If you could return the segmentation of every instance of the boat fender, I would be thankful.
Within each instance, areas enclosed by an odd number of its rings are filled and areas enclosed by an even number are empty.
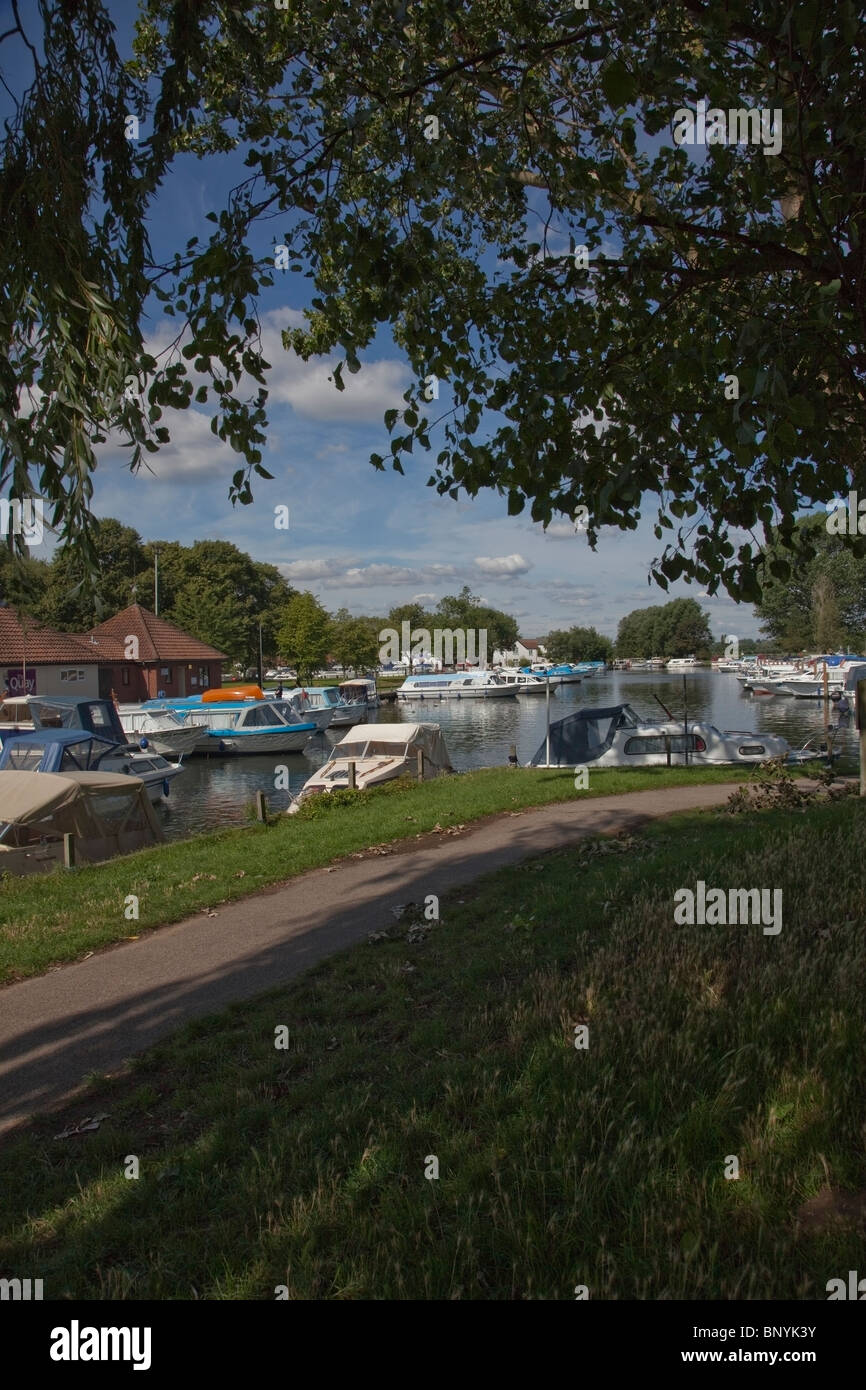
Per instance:
[[[163,781],[163,795],[167,798],[169,797],[170,787],[169,781],[166,777]]]
[[[142,737],[139,741],[139,746],[142,750],[146,750],[149,746],[148,741],[146,737]]]

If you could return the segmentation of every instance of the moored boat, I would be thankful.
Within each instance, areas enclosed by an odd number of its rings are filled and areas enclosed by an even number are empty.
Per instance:
[[[423,781],[453,772],[442,732],[436,723],[401,723],[353,727],[333,748],[329,758],[306,783],[289,810],[293,814],[308,797],[350,786],[350,764],[354,770],[354,785],[359,791],[405,775],[418,776],[419,762]]]
[[[805,748],[794,751],[782,736],[747,731],[721,730],[705,721],[645,720],[627,703],[603,708],[579,710],[550,725],[550,739],[545,738],[530,763],[534,766],[568,766],[619,767],[681,765],[721,765],[754,764],[781,757],[790,763],[813,761],[825,756],[821,750]]]
[[[42,872],[64,862],[64,835],[73,835],[76,861],[97,862],[163,842],[165,837],[152,809],[143,783],[136,777],[95,771],[71,771],[63,774],[0,770],[0,871],[19,875]]]
[[[135,777],[142,781],[151,802],[168,795],[171,781],[183,772],[181,765],[171,763],[159,754],[145,752],[128,745],[118,745],[115,740],[77,728],[38,728],[34,730],[4,735],[0,763],[0,771],[12,770],[36,774],[95,771]]]
[[[397,702],[429,701],[502,698],[516,698],[517,690],[515,686],[505,686],[493,671],[483,671],[417,675],[408,677],[396,693]]]
[[[315,722],[305,719],[287,702],[253,698],[231,701],[204,700],[204,695],[175,700],[148,701],[139,708],[143,711],[158,713],[169,709],[185,721],[205,727],[194,752],[208,754],[247,755],[301,751],[311,736],[317,732]]]

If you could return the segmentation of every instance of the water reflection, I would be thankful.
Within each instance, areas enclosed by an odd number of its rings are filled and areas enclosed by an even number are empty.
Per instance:
[[[192,759],[172,785],[170,799],[157,812],[170,839],[232,824],[243,824],[257,791],[265,791],[271,808],[280,811],[326,758],[331,746],[347,731],[321,734],[300,753],[225,759]],[[546,736],[546,698],[517,696],[514,700],[478,700],[383,706],[371,717],[385,723],[431,720],[442,727],[452,762],[458,770],[506,764],[513,743],[520,763],[527,763]],[[733,675],[696,670],[685,677],[689,719],[705,719],[723,729],[781,734],[795,749],[823,733],[823,701],[745,694]],[[651,672],[612,672],[577,685],[561,686],[551,693],[550,722],[579,707],[601,707],[626,701],[647,719],[662,715],[656,695],[678,720],[683,716],[683,677]],[[836,766],[841,773],[858,772],[858,736],[852,717],[841,722],[834,747],[843,754]],[[282,766],[288,770],[289,791],[275,789],[276,770]]]

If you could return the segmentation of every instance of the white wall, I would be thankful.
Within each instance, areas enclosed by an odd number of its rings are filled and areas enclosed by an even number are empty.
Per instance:
[[[95,663],[77,666],[73,663],[54,665],[27,665],[26,670],[28,678],[36,674],[36,695],[73,695],[98,696],[98,667]],[[10,673],[21,672],[22,663],[14,663],[0,668],[0,679],[5,687],[9,684]],[[70,673],[74,673],[77,679],[70,679]]]

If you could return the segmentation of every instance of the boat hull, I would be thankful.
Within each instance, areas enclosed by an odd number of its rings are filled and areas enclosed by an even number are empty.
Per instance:
[[[301,751],[316,730],[302,727],[297,729],[282,728],[269,732],[262,730],[247,732],[230,729],[210,729],[201,752],[220,753],[235,755],[255,755]]]
[[[457,700],[516,698],[517,688],[478,687],[474,689],[469,686],[460,691],[428,689],[423,692],[409,692],[397,691],[397,701],[403,703],[424,703]]]

